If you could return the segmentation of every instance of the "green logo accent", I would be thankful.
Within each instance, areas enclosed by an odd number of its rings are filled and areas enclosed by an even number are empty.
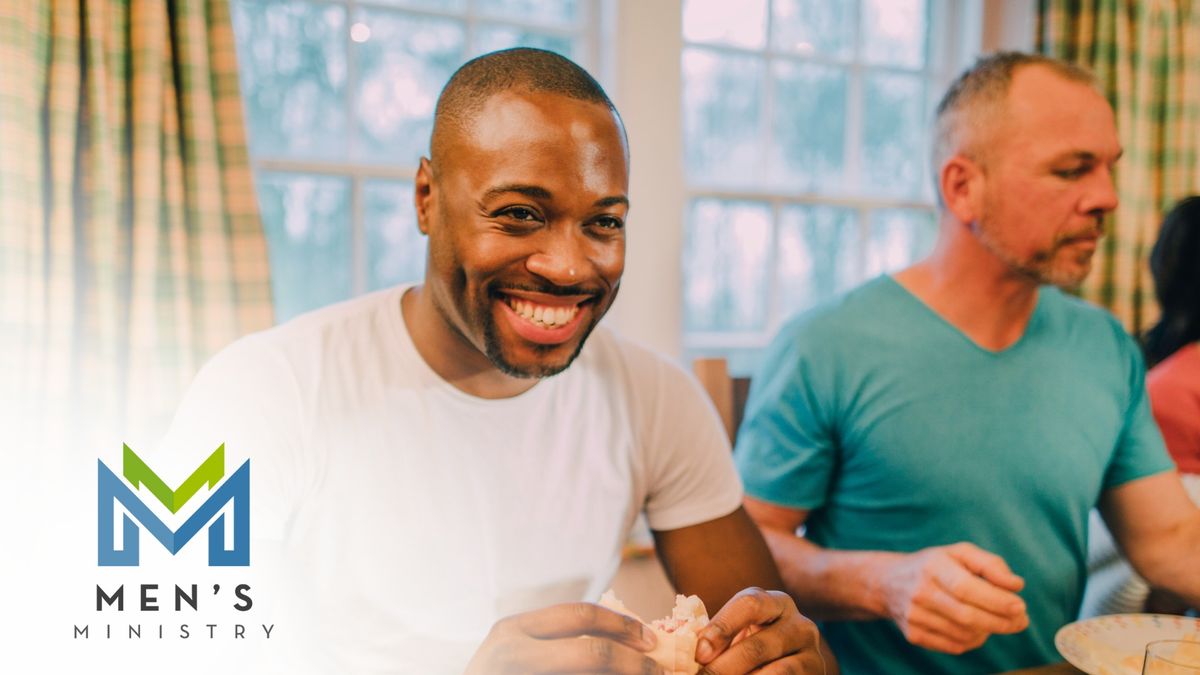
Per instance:
[[[142,483],[164,505],[173,513],[177,512],[206,482],[209,489],[213,489],[224,475],[224,444],[220,445],[180,486],[177,490],[171,490],[128,445],[123,445],[123,474],[136,491]]]

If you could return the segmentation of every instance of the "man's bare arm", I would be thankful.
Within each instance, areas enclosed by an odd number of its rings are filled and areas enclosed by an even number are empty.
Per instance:
[[[1100,505],[1101,513],[1119,546],[1135,568],[1152,586],[1168,590],[1194,606],[1200,607],[1200,575],[1196,563],[1200,558],[1200,509],[1190,500],[1177,473],[1171,471],[1135,480],[1107,491],[1102,497]]]
[[[747,512],[757,521],[781,570],[786,588],[803,611],[816,618],[831,620],[865,620],[888,619],[895,621],[910,643],[955,655],[980,647],[991,634],[1020,632],[1029,625],[1025,605],[1017,594],[1024,581],[1013,573],[1001,558],[967,543],[926,549],[911,554],[877,551],[830,551],[794,534],[809,516],[807,511],[780,506],[746,497]]]

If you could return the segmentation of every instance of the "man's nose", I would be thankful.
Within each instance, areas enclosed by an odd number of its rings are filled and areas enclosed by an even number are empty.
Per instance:
[[[558,286],[572,286],[591,273],[591,264],[584,250],[583,234],[576,228],[562,228],[569,231],[554,232],[555,228],[551,228],[539,243],[539,249],[527,258],[526,265],[528,271]]]
[[[1115,210],[1119,204],[1119,199],[1116,189],[1112,170],[1107,167],[1102,167],[1097,172],[1090,186],[1084,202],[1081,206],[1084,212],[1100,215]]]

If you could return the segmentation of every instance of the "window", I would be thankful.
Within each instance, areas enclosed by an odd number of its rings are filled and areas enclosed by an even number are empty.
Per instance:
[[[787,318],[879,274],[902,267],[926,253],[935,241],[934,200],[927,157],[929,119],[943,88],[965,63],[961,55],[978,52],[978,32],[978,4],[965,0],[758,0],[732,3],[721,0],[684,0],[682,74],[687,196],[683,266],[685,352],[689,356],[724,355],[735,372],[752,371],[759,352]]]
[[[521,45],[549,49],[564,54],[587,68],[598,63],[599,0],[233,0],[232,7],[251,155],[263,221],[268,240],[277,318],[280,322],[302,312],[365,292],[423,277],[426,242],[417,229],[412,204],[412,183],[419,157],[426,153],[437,94],[452,72],[467,59],[492,50]]]

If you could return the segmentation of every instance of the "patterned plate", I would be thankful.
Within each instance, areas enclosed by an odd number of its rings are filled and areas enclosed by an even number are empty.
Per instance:
[[[1061,655],[1071,664],[1090,675],[1141,675],[1146,644],[1159,640],[1187,640],[1200,641],[1200,619],[1169,615],[1147,614],[1120,614],[1099,617],[1075,622],[1061,628],[1056,635],[1055,644]]]

